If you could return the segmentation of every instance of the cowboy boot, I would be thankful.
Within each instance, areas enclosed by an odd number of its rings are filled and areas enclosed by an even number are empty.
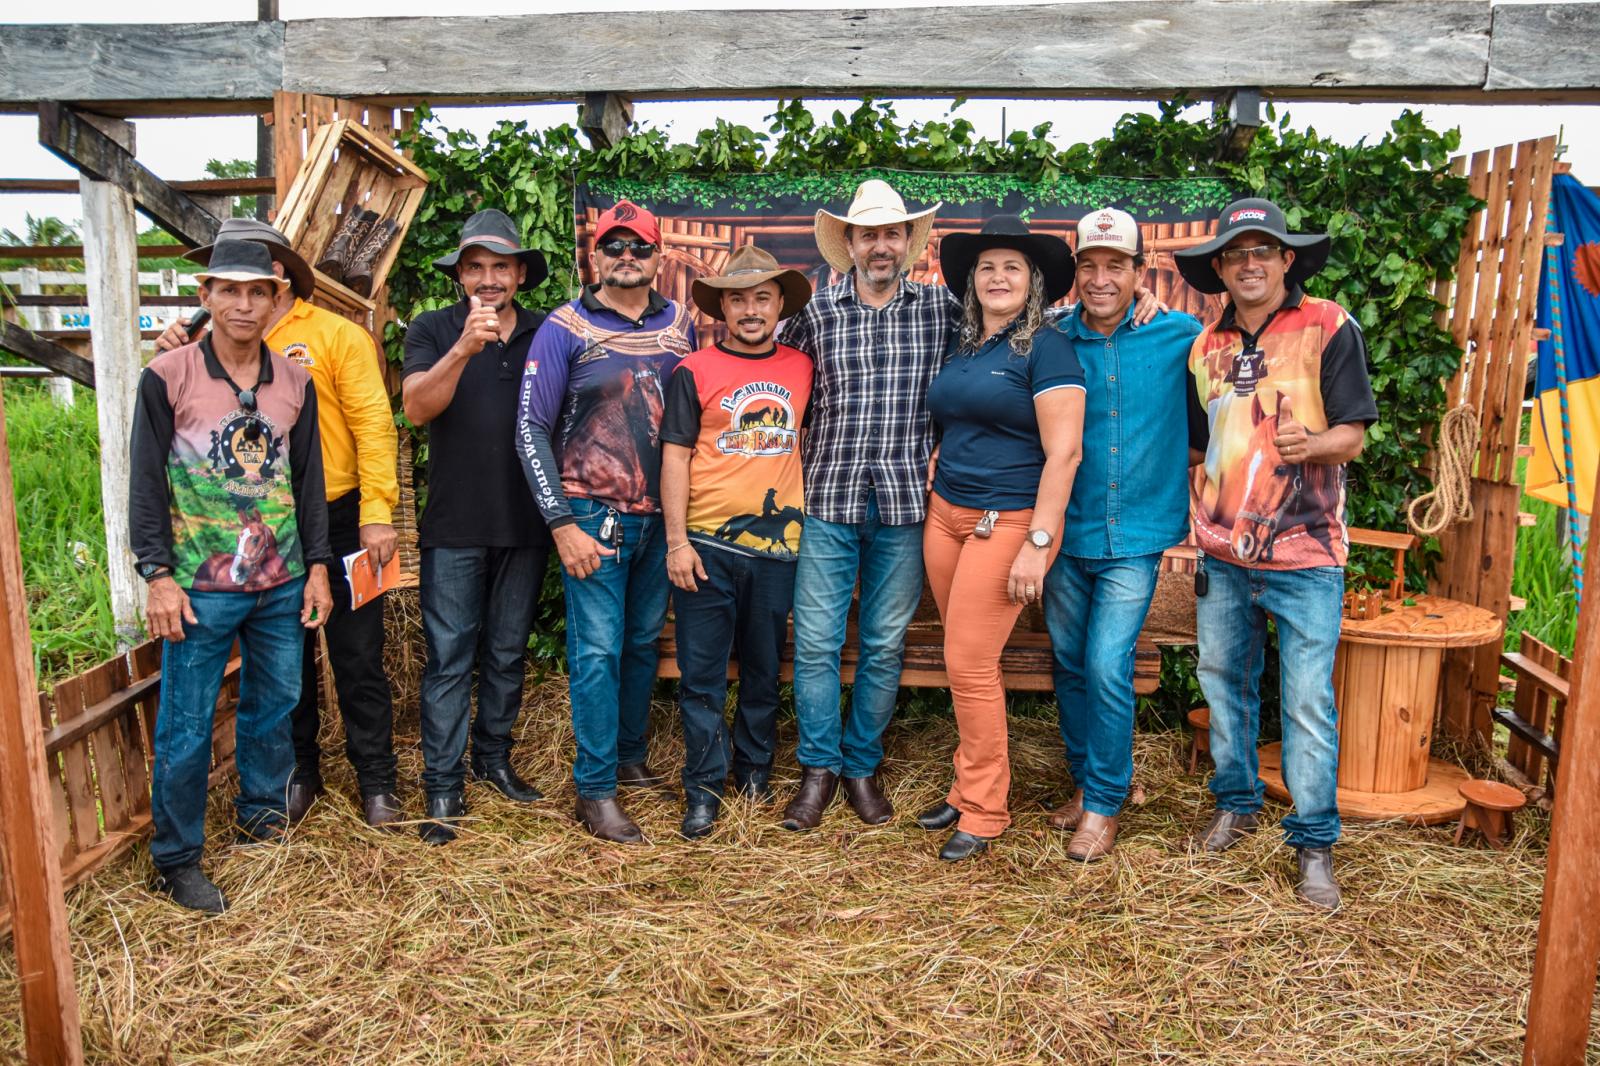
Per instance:
[[[323,255],[315,265],[316,269],[337,281],[343,281],[346,264],[353,251],[360,247],[368,231],[378,219],[377,213],[367,210],[352,210],[344,214],[342,223],[327,246]]]
[[[398,225],[390,219],[380,219],[366,232],[358,250],[348,259],[344,277],[345,285],[364,297],[370,297],[374,284],[375,263],[399,231]]]
[[[1076,830],[1083,816],[1084,790],[1078,787],[1069,801],[1051,811],[1047,822],[1051,828],[1063,831]]]

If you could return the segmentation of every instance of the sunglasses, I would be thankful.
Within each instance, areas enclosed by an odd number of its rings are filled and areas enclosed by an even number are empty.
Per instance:
[[[1249,260],[1264,262],[1271,260],[1281,252],[1281,245],[1259,245],[1249,247],[1224,249],[1218,253],[1218,257],[1225,263],[1232,265],[1239,265]]]
[[[656,244],[640,239],[625,240],[621,239],[611,239],[598,244],[598,249],[606,256],[614,259],[621,258],[625,252],[631,251],[636,259],[648,259],[656,253]]]
[[[257,413],[257,401],[253,389],[241,389],[236,392],[236,399],[240,405],[250,417],[243,429],[244,440],[253,443],[259,440],[262,435],[262,430],[259,420],[255,417]]]

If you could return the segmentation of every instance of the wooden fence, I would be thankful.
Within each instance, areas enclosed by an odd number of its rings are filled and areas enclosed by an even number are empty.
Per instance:
[[[54,831],[65,888],[73,887],[124,854],[151,832],[150,785],[153,769],[153,742],[160,681],[161,643],[152,640],[60,683],[38,696]],[[214,786],[233,771],[234,713],[237,704],[239,659],[232,656],[226,671],[213,734],[213,767],[209,784]],[[0,931],[10,929],[12,915],[0,906]],[[9,892],[0,889],[0,902],[10,898]]]
[[[1468,175],[1472,192],[1487,204],[1473,217],[1462,246],[1455,279],[1436,288],[1442,306],[1441,321],[1465,353],[1462,366],[1448,386],[1449,407],[1465,403],[1475,408],[1483,431],[1471,488],[1475,520],[1454,526],[1440,536],[1444,559],[1429,589],[1444,597],[1484,607],[1503,619],[1512,609],[1511,588],[1521,490],[1516,474],[1522,396],[1527,364],[1534,351],[1537,290],[1546,237],[1545,220],[1555,163],[1554,136],[1458,158],[1454,170]],[[1492,731],[1490,713],[1499,694],[1499,646],[1491,644],[1479,648],[1451,650],[1446,656],[1441,684],[1442,728],[1449,734],[1487,746]]]

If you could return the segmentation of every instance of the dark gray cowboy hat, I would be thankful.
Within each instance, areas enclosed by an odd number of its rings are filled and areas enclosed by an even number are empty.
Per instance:
[[[315,284],[313,272],[310,267],[289,244],[284,234],[274,227],[262,221],[246,218],[231,218],[222,222],[213,243],[192,250],[183,257],[201,265],[209,265],[213,251],[220,243],[232,241],[252,241],[266,246],[272,260],[282,264],[295,296],[306,300],[313,295]]]
[[[969,276],[981,253],[993,248],[1006,248],[1022,252],[1045,278],[1046,303],[1053,303],[1070,292],[1074,279],[1074,256],[1068,243],[1059,236],[1032,233],[1020,217],[1013,215],[996,215],[987,220],[980,231],[951,233],[943,238],[939,250],[939,258],[946,285],[959,300],[965,300]]]
[[[1213,266],[1213,260],[1230,241],[1244,233],[1257,232],[1271,237],[1295,252],[1295,260],[1286,272],[1285,282],[1288,287],[1298,287],[1322,269],[1328,258],[1331,240],[1327,234],[1292,234],[1288,232],[1285,216],[1277,205],[1264,198],[1245,198],[1230,204],[1222,213],[1216,236],[1205,244],[1175,252],[1174,258],[1180,272],[1190,286],[1203,293],[1220,294],[1227,288]]]
[[[783,305],[779,319],[787,318],[798,312],[810,301],[813,292],[811,284],[800,271],[784,268],[768,253],[752,244],[747,244],[734,251],[721,275],[694,279],[691,288],[693,301],[702,312],[716,320],[725,321],[720,294],[728,290],[752,288],[767,281],[775,281],[783,294]]]
[[[517,259],[527,267],[526,277],[517,291],[532,290],[548,276],[548,268],[544,255],[537,250],[525,249],[520,246],[520,236],[512,220],[498,209],[484,209],[471,216],[463,225],[458,246],[454,251],[433,261],[435,267],[453,279],[459,281],[456,268],[462,253],[470,247],[478,246],[496,254]]]
[[[195,274],[196,279],[202,283],[212,280],[221,280],[241,282],[262,280],[270,282],[275,288],[291,285],[289,279],[277,277],[269,249],[255,240],[220,240],[214,245],[205,268]]]

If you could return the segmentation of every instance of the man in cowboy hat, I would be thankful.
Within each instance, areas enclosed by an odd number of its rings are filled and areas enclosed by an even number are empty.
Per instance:
[[[1255,829],[1264,794],[1257,772],[1258,692],[1268,617],[1277,625],[1280,654],[1284,775],[1296,809],[1282,821],[1287,841],[1298,853],[1298,895],[1317,906],[1336,909],[1341,894],[1333,873],[1332,848],[1341,831],[1336,799],[1338,744],[1332,674],[1340,627],[1348,540],[1345,519],[1345,465],[1362,451],[1365,428],[1379,417],[1368,379],[1364,338],[1355,320],[1335,302],[1307,296],[1300,287],[1326,263],[1331,242],[1327,234],[1290,234],[1281,208],[1266,199],[1249,198],[1225,208],[1215,239],[1175,255],[1184,279],[1201,292],[1230,294],[1230,304],[1194,341],[1189,364],[1206,418],[1194,420],[1193,448],[1204,450],[1204,483],[1192,495],[1193,524],[1202,552],[1197,587],[1199,678],[1211,711],[1214,813],[1192,844],[1205,852],[1223,852]]]
[[[278,276],[289,280],[277,296],[264,339],[268,346],[309,372],[318,394],[318,419],[323,452],[330,542],[337,559],[365,548],[379,565],[386,563],[397,547],[391,514],[399,499],[396,472],[397,438],[380,359],[370,334],[347,318],[309,303],[314,291],[313,272],[277,229],[255,219],[224,220],[216,240],[247,240],[267,249]],[[339,709],[345,727],[346,753],[356,773],[365,821],[372,826],[390,826],[402,817],[395,796],[396,761],[392,741],[392,699],[382,659],[385,632],[383,598],[359,611],[351,610],[349,585],[341,576],[330,584],[335,603],[324,625]],[[318,741],[320,721],[314,633],[307,633],[299,701],[291,716],[296,768],[288,790],[287,807],[290,822],[299,822],[323,788]],[[161,351],[176,348],[192,340],[180,322],[168,328],[156,342]],[[195,249],[185,257],[203,265],[209,262],[216,244]]]
[[[516,438],[524,476],[556,542],[564,573],[571,703],[575,741],[576,818],[592,834],[616,843],[641,843],[643,835],[617,799],[618,786],[654,787],[664,780],[646,765],[649,704],[657,667],[656,646],[665,618],[669,584],[663,580],[665,541],[661,520],[659,431],[666,383],[682,357],[696,347],[689,310],[664,298],[651,287],[662,260],[659,223],[649,211],[624,199],[598,217],[591,263],[596,279],[577,299],[553,311],[532,342],[523,376]]]
[[[1140,226],[1128,212],[1109,208],[1085,214],[1076,227],[1075,305],[1056,326],[1069,338],[1087,379],[1082,462],[1068,505],[1059,555],[1045,580],[1044,607],[1054,652],[1059,724],[1076,789],[1072,798],[1050,815],[1051,827],[1074,832],[1067,854],[1076,861],[1093,861],[1111,853],[1132,775],[1134,648],[1154,594],[1162,553],[1188,536],[1188,438],[1172,430],[1187,420],[1192,383],[1186,370],[1190,347],[1202,324],[1189,314],[1170,313],[1134,330],[1134,296],[1145,267]]]
[[[429,497],[419,523],[421,605],[427,653],[420,700],[427,819],[418,829],[425,842],[444,845],[456,837],[455,821],[465,814],[464,782],[471,701],[475,689],[478,710],[471,722],[471,773],[516,802],[530,803],[543,797],[511,768],[512,731],[520,708],[526,649],[548,561],[549,534],[523,484],[514,446],[518,387],[523,362],[543,316],[516,303],[514,294],[533,289],[548,276],[543,254],[523,247],[512,219],[496,209],[484,209],[465,221],[457,248],[433,264],[458,285],[463,297],[455,305],[419,315],[406,333],[403,392],[404,413],[416,424],[429,426]]]
[[[662,496],[668,576],[674,588],[680,709],[685,740],[683,837],[694,839],[710,833],[717,816],[730,763],[739,793],[760,802],[768,799],[779,701],[779,672],[794,592],[795,560],[803,525],[804,494],[798,441],[811,391],[811,358],[772,339],[778,322],[797,313],[811,298],[811,285],[799,271],[781,268],[775,258],[751,244],[734,251],[722,276],[695,279],[692,299],[705,314],[728,325],[728,339],[688,355],[670,378],[662,426]],[[729,656],[735,646],[739,654],[738,706],[731,737],[724,719]]]
[[[874,178],[860,184],[845,215],[819,210],[814,220],[818,249],[843,279],[823,290],[784,327],[783,342],[812,356],[816,373],[811,420],[802,449],[806,474],[807,536],[797,564],[795,606],[795,693],[802,781],[783,815],[785,829],[815,829],[840,785],[857,816],[870,825],[888,821],[894,810],[877,781],[883,735],[897,698],[906,630],[923,592],[922,525],[926,510],[926,478],[933,440],[926,404],[926,392],[945,352],[961,308],[945,288],[911,281],[903,275],[926,249],[937,205],[912,213],[890,185]],[[860,650],[848,717],[840,715],[840,664],[847,619],[859,573],[861,584],[858,630]]]
[[[305,632],[323,624],[331,608],[327,567],[331,562],[315,387],[308,372],[271,351],[262,340],[284,281],[275,273],[267,248],[249,241],[225,241],[215,245],[199,278],[201,303],[214,317],[215,328],[202,340],[159,354],[141,375],[130,447],[129,522],[138,571],[150,586],[146,608],[150,634],[165,640],[152,777],[153,887],[186,908],[218,914],[227,906],[222,894],[200,869],[215,704],[232,646],[238,640],[243,658],[237,716],[239,793],[235,803],[241,841],[271,840],[282,833],[285,793],[293,766],[289,716],[298,696]]]

